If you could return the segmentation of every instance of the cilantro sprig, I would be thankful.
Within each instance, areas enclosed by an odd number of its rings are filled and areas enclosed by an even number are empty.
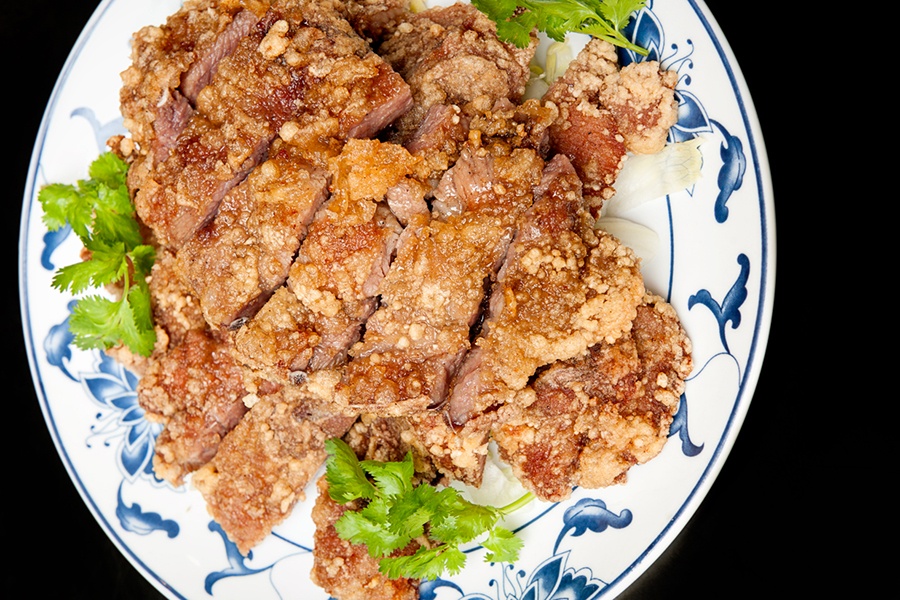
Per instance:
[[[530,502],[534,496],[528,493],[509,505],[499,508],[471,503],[452,487],[439,488],[423,483],[413,485],[414,467],[412,455],[408,453],[402,462],[359,461],[351,448],[338,438],[326,441],[327,454],[326,473],[331,498],[342,505],[360,499],[365,505],[358,510],[345,512],[334,525],[339,537],[353,543],[366,545],[370,556],[378,558],[380,571],[389,578],[434,579],[445,573],[457,574],[465,564],[466,555],[459,547],[476,540],[488,550],[484,560],[491,562],[515,562],[523,543],[514,533],[497,524],[503,517]],[[414,539],[421,544],[414,554],[396,555],[396,551],[406,548]]]
[[[536,28],[555,41],[563,42],[568,32],[587,34],[646,56],[648,51],[627,39],[620,31],[628,24],[633,13],[646,5],[646,0],[472,0],[472,4],[496,23],[500,39],[522,48],[528,45],[531,32]]]
[[[76,346],[83,349],[107,349],[122,342],[137,354],[147,356],[152,352],[156,337],[153,324],[149,289],[146,280],[155,259],[154,247],[144,243],[126,184],[128,164],[112,152],[104,152],[89,165],[89,178],[71,184],[53,183],[45,186],[38,192],[38,199],[43,209],[43,221],[48,230],[55,231],[69,225],[89,254],[86,260],[59,268],[54,275],[51,286],[59,290],[79,294],[89,289],[113,285],[121,286],[121,299],[115,300],[96,293],[80,298],[73,309],[69,325]]]

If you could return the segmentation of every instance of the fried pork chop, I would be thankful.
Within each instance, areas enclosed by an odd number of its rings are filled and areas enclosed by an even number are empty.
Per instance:
[[[132,45],[132,63],[122,74],[123,85],[120,92],[120,105],[125,125],[138,152],[149,156],[152,164],[165,160],[191,115],[200,90],[208,84],[222,59],[229,55],[257,23],[269,7],[268,0],[188,0],[160,26],[146,26],[134,34]]]
[[[545,168],[541,182],[535,189],[536,202],[523,216],[492,291],[486,317],[474,350],[469,353],[455,381],[448,402],[448,414],[453,425],[462,426],[474,415],[507,402],[516,391],[521,390],[539,367],[580,355],[599,341],[613,341],[629,329],[644,290],[637,258],[616,240],[593,227],[593,220],[585,209],[581,192],[581,182],[565,155],[557,155]]]
[[[284,387],[273,393],[261,395],[236,427],[224,437],[215,456],[192,475],[192,483],[203,495],[210,513],[242,553],[246,554],[288,516],[295,504],[305,498],[305,488],[311,482],[326,456],[324,444],[328,438],[342,436],[356,419],[322,409],[321,399],[307,389]]]
[[[613,341],[629,330],[645,289],[635,255],[611,236],[594,229],[593,220],[583,203],[580,182],[566,156],[558,155],[548,163],[535,190],[535,202],[520,218],[518,229],[493,286],[481,331],[455,376],[446,405],[439,410],[411,415],[413,435],[444,473],[472,485],[480,485],[491,427],[499,407],[514,400],[540,367],[583,354],[591,346],[602,341]]]
[[[329,152],[329,144],[354,137],[370,137],[410,107],[411,97],[407,84],[358,36],[330,2],[303,0],[275,0],[267,13],[229,55],[220,61],[210,83],[199,92],[196,107],[165,160],[156,164],[141,161],[128,172],[138,215],[153,231],[161,244],[179,247],[214,216],[224,195],[241,181],[264,157],[269,145],[286,124],[292,139],[298,136],[307,141],[309,152]]]
[[[314,541],[314,564],[310,574],[311,580],[333,597],[342,600],[415,600],[420,597],[418,581],[406,578],[390,579],[379,572],[378,561],[370,556],[365,546],[353,544],[339,537],[333,525],[345,512],[361,508],[359,500],[342,505],[329,498],[327,482],[323,476],[317,483],[318,494],[312,512],[312,519],[316,526]],[[408,552],[415,552],[414,547]]]
[[[362,459],[397,460],[412,451],[418,476],[429,481],[455,479],[478,486],[490,438],[525,486],[544,500],[565,499],[574,486],[596,487],[623,482],[630,467],[656,456],[663,444],[690,367],[690,344],[671,306],[646,292],[634,255],[607,233],[594,229],[594,219],[628,153],[658,150],[674,118],[674,76],[654,64],[619,67],[609,46],[592,42],[541,100],[522,101],[537,40],[522,50],[499,41],[493,24],[475,8],[462,4],[413,13],[405,0],[190,0],[162,26],[136,33],[132,66],[123,74],[122,109],[133,138],[129,186],[159,258],[149,281],[159,340],[138,391],[149,418],[165,423],[153,468],[175,486],[188,480],[201,492],[213,517],[245,556],[292,512],[325,460],[324,442],[342,436]],[[339,539],[332,524],[347,509],[332,502],[321,479],[312,518],[317,523],[312,580],[341,600],[418,597],[417,582],[385,579],[365,550]]]
[[[415,14],[395,28],[393,34],[380,45],[379,52],[392,67],[403,76],[412,89],[414,104],[411,110],[396,121],[394,125],[396,139],[403,144],[419,126],[430,108],[435,105],[463,105],[481,96],[489,97],[492,102],[504,97],[517,103],[523,95],[530,76],[530,63],[537,45],[537,35],[533,36],[529,46],[521,49],[497,39],[495,24],[482,13],[469,4],[458,3],[447,7],[436,7]]]
[[[241,366],[234,360],[229,349],[230,341],[206,329],[190,329],[179,343],[152,362],[137,386],[137,397],[149,420],[163,423],[164,427],[155,444],[154,469],[157,475],[175,485],[182,485],[185,476],[205,464],[214,456],[223,437],[237,425],[247,411],[242,399],[246,394]]]
[[[415,171],[418,161],[399,145],[374,140],[350,140],[339,155],[329,162],[332,195],[317,213],[290,268],[287,285],[279,289],[260,311],[234,334],[236,355],[240,361],[270,380],[288,384],[303,378],[306,371],[339,366],[346,362],[347,351],[360,337],[363,324],[376,307],[378,287],[386,272],[399,235],[400,225],[383,202],[388,190],[406,181]]]
[[[545,94],[542,100],[556,104],[560,111],[559,118],[551,129],[551,143],[553,150],[569,157],[584,185],[584,193],[594,215],[598,215],[603,203],[615,193],[613,186],[628,152],[647,154],[660,150],[665,144],[669,129],[677,120],[677,102],[673,93],[677,77],[676,72],[661,70],[657,61],[633,62],[620,69],[614,45],[593,37]]]
[[[276,141],[268,159],[250,173],[246,180],[229,192],[224,198],[215,218],[196,233],[177,253],[177,267],[180,275],[198,299],[207,322],[215,329],[234,329],[253,316],[275,290],[286,281],[291,264],[315,212],[326,198],[329,179],[327,172],[310,164],[290,144],[280,144]]]
[[[470,329],[477,320],[486,284],[497,271],[513,234],[516,219],[532,202],[532,190],[539,180],[543,161],[532,150],[518,149],[507,155],[473,151],[465,153],[444,178],[435,195],[446,212],[408,225],[401,236],[396,257],[380,287],[381,307],[368,319],[363,340],[351,349],[352,360],[347,364],[335,392],[335,401],[339,406],[382,414],[408,414],[443,402],[449,383],[470,345]]]
[[[569,497],[574,486],[596,488],[624,482],[629,469],[656,456],[664,445],[687,378],[692,368],[691,345],[672,306],[656,295],[648,294],[639,307],[631,331],[614,342],[603,342],[591,347],[587,355],[556,363],[541,373],[523,394],[521,401],[501,406],[492,434],[503,459],[509,463],[520,482],[543,500],[559,501]]]

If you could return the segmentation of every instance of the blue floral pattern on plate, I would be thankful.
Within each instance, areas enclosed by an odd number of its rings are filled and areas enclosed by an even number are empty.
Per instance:
[[[651,53],[647,58],[623,50],[619,61],[656,60],[678,73],[679,118],[670,135],[672,143],[703,137],[704,179],[685,192],[662,199],[654,208],[654,229],[669,236],[668,264],[649,269],[648,284],[662,290],[679,312],[695,345],[695,368],[669,434],[673,438],[660,458],[632,471],[627,485],[601,490],[576,490],[571,500],[558,504],[538,504],[511,524],[527,541],[519,565],[479,563],[481,547],[468,548],[473,559],[460,576],[421,583],[422,600],[450,599],[473,600],[590,600],[619,592],[638,572],[647,556],[664,548],[710,485],[706,477],[715,460],[725,460],[717,451],[737,432],[754,384],[756,354],[763,345],[771,307],[765,303],[773,275],[769,261],[767,215],[772,212],[767,175],[760,167],[761,143],[743,106],[740,78],[713,36],[706,10],[689,0],[650,4],[631,22],[627,34]],[[66,230],[50,234],[41,227],[35,191],[44,182],[78,178],[111,134],[124,132],[116,107],[107,98],[117,97],[118,75],[128,55],[120,38],[143,25],[161,21],[178,6],[178,1],[108,0],[101,5],[80,48],[73,52],[36,143],[41,151],[31,170],[25,199],[26,227],[23,316],[49,424],[77,483],[94,504],[109,535],[117,539],[151,581],[169,597],[246,597],[304,598],[325,593],[308,583],[312,546],[308,499],[269,539],[244,558],[203,510],[201,498],[190,490],[174,489],[154,476],[152,465],[154,442],[162,427],[146,420],[136,398],[137,376],[103,353],[78,351],[66,326],[73,299],[48,294],[51,273],[75,253]],[[670,484],[672,496],[655,505],[639,493],[645,480]],[[684,253],[695,233],[716,249],[713,260]],[[102,55],[115,55],[114,48],[124,52],[115,68],[85,70]],[[75,135],[80,141],[80,160],[68,159],[56,150]],[[623,558],[610,552],[627,535],[637,549]],[[79,402],[79,419],[65,420],[58,416],[75,402]],[[727,81],[730,94],[714,96],[712,82]],[[679,30],[668,31],[665,25],[678,14]],[[737,243],[723,243],[719,236],[736,237]],[[183,564],[189,555],[196,565],[186,570]]]

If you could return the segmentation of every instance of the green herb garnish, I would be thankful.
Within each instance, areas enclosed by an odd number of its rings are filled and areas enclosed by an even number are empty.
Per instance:
[[[447,487],[440,488],[427,484],[413,485],[414,469],[412,454],[408,453],[404,460],[397,462],[359,461],[351,448],[342,440],[332,439],[326,442],[327,453],[326,474],[331,498],[341,504],[356,500],[365,501],[365,506],[358,510],[345,512],[334,525],[339,536],[353,543],[366,545],[370,556],[379,559],[379,571],[390,578],[434,579],[446,572],[457,574],[465,564],[466,556],[459,546],[476,540],[488,550],[484,560],[490,562],[516,562],[523,541],[509,530],[497,525],[503,517],[531,501],[534,495],[528,493],[503,508],[478,505],[465,500],[455,488]],[[407,547],[414,539],[422,543],[414,554],[391,556],[396,551]]]
[[[107,349],[122,342],[138,355],[148,356],[152,351],[156,337],[153,325],[149,289],[146,280],[155,259],[154,247],[144,243],[126,184],[128,164],[110,151],[100,155],[89,167],[89,179],[77,181],[76,185],[55,183],[44,186],[39,192],[38,199],[43,209],[43,222],[51,232],[69,225],[89,254],[89,259],[57,269],[52,282],[53,288],[78,294],[86,290],[115,284],[121,287],[121,300],[116,301],[100,295],[87,296],[78,300],[69,321],[69,327],[77,347],[84,349]]]
[[[563,42],[568,32],[587,34],[646,56],[649,52],[628,40],[620,31],[628,24],[633,13],[646,5],[646,0],[472,0],[472,4],[497,24],[499,38],[521,48],[528,45],[531,32],[536,28],[555,41]]]

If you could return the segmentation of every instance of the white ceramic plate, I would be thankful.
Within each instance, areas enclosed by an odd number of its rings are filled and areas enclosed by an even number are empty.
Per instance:
[[[534,504],[511,520],[526,544],[516,565],[483,563],[480,550],[474,550],[462,575],[422,586],[422,599],[545,599],[566,588],[579,598],[612,598],[633,582],[676,536],[702,500],[726,458],[748,409],[765,349],[772,308],[774,276],[774,209],[769,171],[758,124],[743,78],[725,41],[705,5],[693,0],[656,0],[634,23],[637,40],[668,68],[679,72],[680,119],[671,136],[675,142],[702,136],[703,176],[693,187],[635,208],[627,217],[656,231],[663,243],[643,268],[648,287],[667,298],[676,308],[694,344],[694,367],[668,442],[659,458],[630,470],[627,484],[601,490],[577,490],[569,501],[559,504]],[[77,260],[79,242],[72,236],[46,234],[36,196],[42,184],[80,180],[111,134],[124,131],[118,109],[119,73],[128,66],[130,34],[146,24],[159,24],[181,4],[178,0],[106,0],[101,4],[74,47],[51,98],[37,139],[25,194],[21,235],[21,308],[35,386],[53,438],[79,492],[107,534],[134,566],[168,598],[324,599],[328,595],[310,583],[312,528],[309,515],[315,492],[247,558],[242,558],[208,516],[202,497],[194,489],[173,489],[152,476],[151,460],[157,427],[145,421],[135,395],[136,377],[98,352],[83,352],[72,346],[66,329],[72,299],[51,289],[54,269]]]

